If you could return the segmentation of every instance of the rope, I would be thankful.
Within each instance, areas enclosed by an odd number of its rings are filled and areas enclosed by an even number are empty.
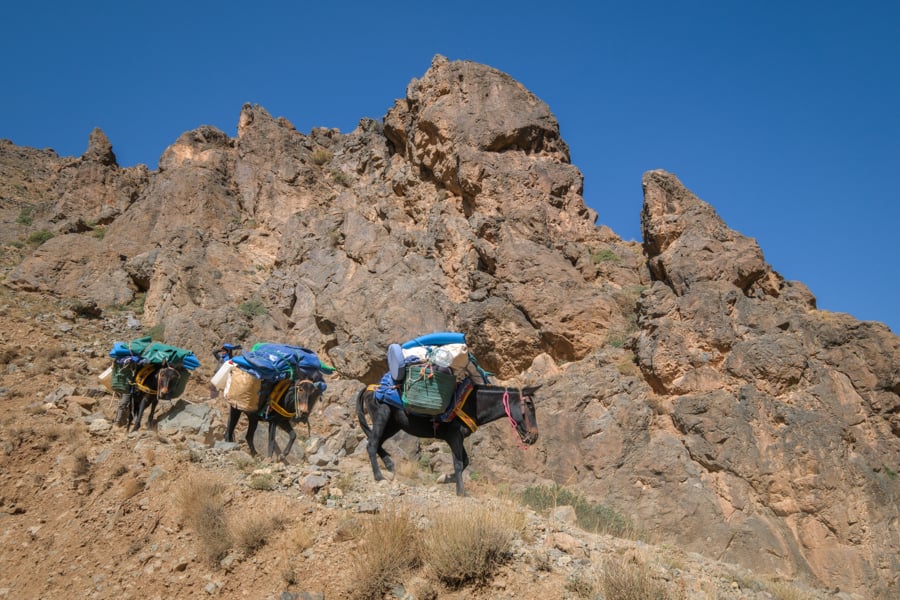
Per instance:
[[[503,403],[506,414],[516,436],[517,442],[519,446],[522,450],[527,450],[528,446],[523,443],[522,437],[519,433],[517,424],[511,413],[508,388],[504,388]],[[521,401],[521,389],[518,393]]]

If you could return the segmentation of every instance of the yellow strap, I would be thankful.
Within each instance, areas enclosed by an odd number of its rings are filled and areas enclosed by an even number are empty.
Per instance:
[[[290,418],[296,417],[296,412],[290,412],[280,405],[280,401],[284,396],[286,391],[292,382],[289,378],[278,382],[270,393],[269,400],[270,407],[283,417]]]
[[[155,394],[156,392],[145,385],[146,380],[155,369],[157,365],[149,364],[141,368],[139,372],[135,375],[134,384],[137,389],[145,393]]]
[[[469,391],[453,411],[452,415],[461,419],[471,431],[473,433],[479,428],[472,418],[463,411],[463,408],[468,398],[475,389],[470,389]]]

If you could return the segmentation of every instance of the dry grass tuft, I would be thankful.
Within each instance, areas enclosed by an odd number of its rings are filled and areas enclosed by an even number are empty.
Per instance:
[[[145,489],[145,483],[135,476],[131,476],[123,481],[122,486],[122,495],[123,499],[128,499],[136,495]]]
[[[416,527],[406,513],[401,510],[391,510],[371,518],[363,527],[363,545],[356,558],[354,565],[353,587],[349,596],[354,600],[380,600],[386,591],[406,573],[417,565]]]
[[[247,554],[252,553],[266,544],[272,535],[283,528],[285,524],[285,519],[279,510],[267,513],[249,513],[233,521],[232,529],[234,541],[237,547]]]
[[[176,492],[176,503],[184,523],[195,531],[200,542],[203,555],[209,562],[214,563],[223,558],[232,547],[233,537],[225,512],[225,494],[227,487],[224,482],[203,474],[196,473],[184,478],[182,486]]]
[[[317,165],[322,165],[327,162],[331,160],[333,157],[332,153],[327,150],[323,148],[317,148],[312,151],[311,156],[312,161]]]
[[[276,476],[270,473],[253,473],[250,478],[248,483],[249,487],[256,490],[269,491],[273,490],[277,488],[277,483]]]
[[[792,583],[781,581],[771,581],[764,586],[772,595],[777,600],[814,600],[815,596],[803,590]]]
[[[498,510],[494,507],[479,505],[453,508],[434,516],[433,523],[423,537],[423,554],[427,559],[428,567],[441,582],[452,587],[458,587],[470,582],[480,583],[490,578],[497,567],[509,558],[514,539],[524,529],[524,516],[521,512]]]
[[[293,551],[291,554],[299,554],[312,547],[315,541],[315,535],[305,523],[302,523],[289,530],[288,539]]]
[[[80,449],[73,454],[73,459],[72,474],[74,478],[79,478],[87,475],[90,469],[90,462],[86,450]]]
[[[605,600],[680,600],[684,598],[684,593],[653,577],[651,570],[645,563],[638,561],[625,560],[620,562],[605,561],[600,578],[600,584]]]

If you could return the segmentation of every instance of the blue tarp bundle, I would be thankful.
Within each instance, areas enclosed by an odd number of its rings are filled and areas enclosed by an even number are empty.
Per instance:
[[[329,373],[333,371],[332,367],[325,365],[313,351],[302,347],[282,344],[262,343],[254,345],[253,349],[231,359],[236,366],[262,380],[278,381],[287,378],[295,379],[302,374],[321,382],[322,373]]]
[[[115,342],[113,347],[109,354],[113,358],[119,360],[129,358],[138,362],[161,364],[165,361],[174,366],[181,366],[186,370],[191,371],[199,367],[200,363],[192,351],[158,342],[153,342],[150,335],[127,342]]]

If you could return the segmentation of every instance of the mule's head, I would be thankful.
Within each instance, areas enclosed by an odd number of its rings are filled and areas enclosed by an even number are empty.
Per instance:
[[[526,445],[532,445],[537,442],[539,436],[535,406],[533,398],[534,394],[540,386],[522,388],[519,392],[519,402],[511,403],[510,410],[510,415],[515,423],[515,430],[522,443]]]
[[[304,379],[297,382],[294,387],[295,399],[295,409],[296,414],[294,420],[308,424],[308,418],[316,402],[322,394],[321,389],[312,380]]]
[[[180,375],[177,369],[166,364],[161,367],[157,374],[157,398],[163,400],[170,400],[172,396],[172,390],[177,382]]]

